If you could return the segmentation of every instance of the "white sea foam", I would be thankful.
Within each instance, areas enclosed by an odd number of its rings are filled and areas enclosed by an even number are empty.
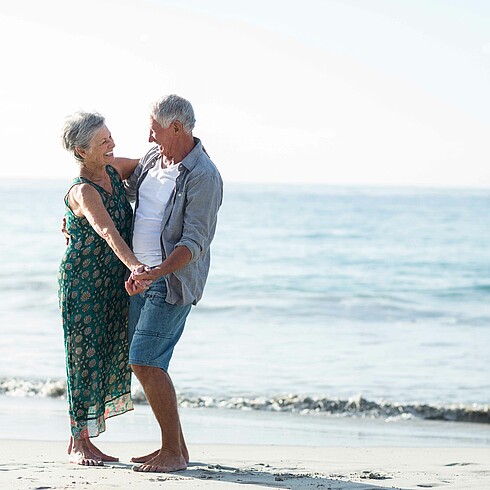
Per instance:
[[[490,406],[474,404],[470,406],[456,405],[445,406],[441,405],[433,406],[419,403],[407,404],[395,403],[384,400],[380,401],[371,401],[364,398],[359,394],[346,400],[303,396],[294,394],[266,397],[224,397],[196,396],[179,393],[178,398],[179,406],[186,408],[212,408],[251,411],[284,412],[304,414],[323,414],[331,416],[339,416],[383,418],[388,422],[397,422],[410,419],[414,417],[422,419],[462,422],[490,423]],[[46,380],[0,379],[0,394],[17,397],[39,397],[66,398],[66,383],[62,380]],[[145,396],[141,388],[135,385],[132,391],[132,398],[135,403],[147,403]]]

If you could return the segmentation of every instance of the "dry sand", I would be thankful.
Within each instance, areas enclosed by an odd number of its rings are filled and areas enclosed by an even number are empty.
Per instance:
[[[107,442],[100,448],[121,458],[121,462],[108,464],[104,467],[82,467],[66,463],[65,443],[21,440],[1,440],[0,445],[0,489],[34,489],[87,488],[92,485],[99,489],[130,488],[156,488],[175,489],[212,488],[218,489],[265,488],[353,490],[371,490],[384,488],[407,489],[436,488],[447,489],[490,489],[490,448],[378,448],[310,447],[217,445],[190,445],[191,462],[187,470],[170,474],[143,474],[132,471],[131,456],[151,451],[156,447],[150,443],[131,443]]]

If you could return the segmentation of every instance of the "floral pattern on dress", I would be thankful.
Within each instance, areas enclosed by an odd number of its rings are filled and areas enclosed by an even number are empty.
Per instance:
[[[128,341],[127,322],[129,299],[124,287],[126,268],[102,237],[97,234],[86,218],[75,216],[69,208],[65,196],[67,228],[71,238],[61,263],[58,276],[59,300],[63,323],[67,378],[67,391],[72,436],[78,439],[96,436],[105,431],[107,418],[124,413],[133,408],[130,395],[131,385],[131,371],[128,362]],[[97,189],[110,216],[123,239],[130,245],[132,210],[126,197],[122,181],[114,167],[107,166],[106,170],[111,178],[113,193],[109,193],[96,184],[80,177],[74,180],[73,184],[88,183]]]

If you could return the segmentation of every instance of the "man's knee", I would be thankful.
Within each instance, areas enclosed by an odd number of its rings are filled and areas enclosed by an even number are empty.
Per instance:
[[[136,376],[140,382],[144,382],[145,380],[153,378],[156,375],[160,375],[163,370],[157,367],[141,365],[134,364],[130,364],[131,369]]]
[[[145,378],[150,374],[150,369],[152,369],[148,366],[138,365],[134,364],[130,364],[130,366],[133,372],[137,377],[138,379]]]

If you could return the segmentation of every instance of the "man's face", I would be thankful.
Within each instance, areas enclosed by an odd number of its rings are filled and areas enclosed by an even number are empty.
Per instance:
[[[173,147],[175,143],[174,137],[175,133],[172,123],[168,128],[163,128],[157,121],[150,117],[150,127],[149,142],[158,144],[160,148],[160,153],[165,157],[172,160],[173,154]]]

